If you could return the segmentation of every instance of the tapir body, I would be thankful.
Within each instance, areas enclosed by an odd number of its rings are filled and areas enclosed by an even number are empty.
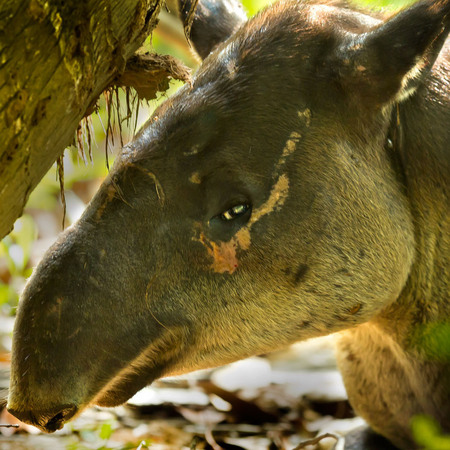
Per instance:
[[[194,80],[161,106],[132,142],[123,149],[109,175],[79,221],[64,232],[42,260],[21,297],[14,334],[11,385],[8,407],[18,418],[52,432],[89,404],[112,405],[123,403],[139,389],[159,377],[217,365],[270,351],[306,338],[342,331],[338,360],[352,406],[378,432],[400,448],[414,448],[409,421],[418,413],[432,416],[446,432],[450,430],[450,368],[448,358],[434,347],[435,333],[448,331],[450,316],[449,296],[450,66],[449,59],[450,1],[422,1],[385,21],[362,13],[340,3],[308,0],[277,3],[246,23],[240,12],[214,17],[214,2],[199,3],[208,22],[198,16],[192,27],[193,43],[206,57]],[[213,21],[226,21],[219,38],[207,39]]]

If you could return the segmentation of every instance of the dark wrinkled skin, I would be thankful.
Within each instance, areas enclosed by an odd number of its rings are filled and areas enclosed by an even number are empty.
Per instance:
[[[80,220],[60,236],[36,270],[22,295],[14,333],[11,387],[8,408],[18,418],[51,432],[89,404],[113,406],[124,402],[138,390],[159,377],[217,365],[280,348],[295,341],[347,329],[340,342],[339,362],[353,407],[378,432],[402,448],[413,448],[409,424],[413,414],[428,413],[449,430],[449,362],[430,354],[424,340],[424,326],[449,321],[449,160],[450,122],[448,41],[450,1],[422,2],[380,27],[378,19],[318,2],[289,2],[276,5],[247,23],[206,59],[191,86],[187,85],[161,106],[133,141],[122,150],[110,174]],[[238,204],[250,209],[232,220],[224,220],[223,213]]]

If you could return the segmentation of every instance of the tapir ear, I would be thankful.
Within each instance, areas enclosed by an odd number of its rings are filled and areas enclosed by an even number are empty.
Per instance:
[[[183,22],[187,37],[192,43],[195,49],[201,58],[205,59],[214,48],[220,43],[224,41],[241,25],[248,20],[241,4],[238,0],[178,0],[180,15]],[[195,14],[192,21],[191,14],[195,7]]]
[[[340,65],[342,78],[347,80],[350,84],[358,84],[359,89],[363,83],[362,92],[368,96],[367,100],[373,100],[380,104],[395,100],[399,101],[405,99],[417,89],[431,69],[443,46],[450,29],[450,0],[423,0],[404,10],[371,31],[352,39],[351,43],[345,47]]]

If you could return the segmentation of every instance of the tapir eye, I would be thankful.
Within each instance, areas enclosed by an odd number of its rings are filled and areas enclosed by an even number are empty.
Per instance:
[[[243,199],[235,199],[234,201],[222,203],[222,207],[218,211],[222,210],[222,212],[213,216],[208,222],[210,238],[222,241],[227,241],[242,227],[249,221],[252,211],[252,205]]]
[[[250,208],[251,207],[247,204],[241,204],[232,207],[219,215],[220,219],[224,221],[230,221],[235,219],[245,214]]]

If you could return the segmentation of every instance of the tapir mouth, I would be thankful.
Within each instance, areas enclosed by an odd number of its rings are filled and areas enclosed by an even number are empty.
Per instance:
[[[93,404],[104,407],[114,407],[125,403],[135,394],[142,389],[161,377],[170,373],[174,366],[181,361],[186,350],[182,337],[183,333],[183,328],[176,329],[172,328],[170,332],[164,334],[157,340],[155,340],[136,357],[104,384],[102,388],[98,390],[90,404]]]
[[[136,394],[139,390],[148,385],[152,383],[155,380],[150,380],[144,384],[146,385],[137,388],[133,385],[122,387],[119,389],[115,387],[105,390],[107,389],[102,390],[94,399],[91,404],[102,407],[114,407],[119,406],[125,403]]]
[[[108,383],[107,387],[102,389],[93,400],[82,404],[68,404],[53,408],[49,408],[44,411],[37,409],[29,409],[8,404],[7,409],[10,413],[25,423],[31,424],[46,433],[52,433],[63,428],[64,424],[82,412],[86,408],[90,406],[96,405],[104,407],[113,407],[121,405],[125,403],[137,392],[146,385],[154,381],[156,377],[152,377],[148,374],[145,383],[131,378],[124,380],[119,380],[113,379],[114,384]]]
[[[149,385],[154,381],[162,376],[163,371],[162,367],[158,366],[151,369],[152,370],[146,369],[138,370],[131,368],[120,373],[109,381],[98,393],[90,403],[90,404],[104,407],[114,407],[124,404],[140,390]]]

